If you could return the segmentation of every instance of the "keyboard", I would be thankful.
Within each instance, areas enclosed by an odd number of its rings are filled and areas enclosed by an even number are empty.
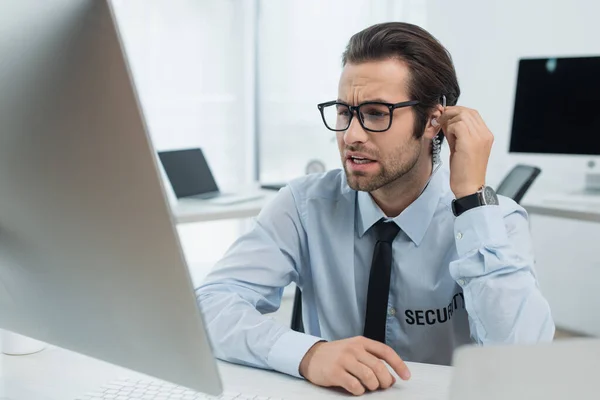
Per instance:
[[[76,400],[282,400],[284,399],[236,393],[225,393],[216,397],[196,392],[182,387],[159,381],[127,379],[118,379],[102,386],[97,390],[76,398]]]

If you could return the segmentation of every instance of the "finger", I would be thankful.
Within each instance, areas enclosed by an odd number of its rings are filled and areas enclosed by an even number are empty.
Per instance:
[[[464,107],[459,107],[455,106],[451,111],[453,112],[447,115],[447,117],[443,120],[448,122],[457,116],[461,116],[464,121],[472,122],[472,127],[477,129],[473,129],[472,132],[478,132],[488,129],[483,119],[477,110],[471,109]],[[440,120],[438,117],[438,121]]]
[[[468,138],[472,136],[470,132],[469,128],[466,122],[462,119],[455,122],[449,124],[446,130],[448,134],[453,136],[455,140],[464,137]]]
[[[448,124],[455,122],[453,123],[463,122],[464,124],[467,128],[468,132],[464,132],[467,133],[471,136],[476,136],[479,131],[479,128],[473,117],[470,113],[461,113],[460,115],[452,119],[450,123]]]
[[[474,109],[472,112],[462,113],[456,116],[448,122],[447,131],[457,137],[469,137],[473,140],[478,141],[482,140],[486,141],[493,142],[493,137],[485,125],[482,128],[477,121],[478,115]]]
[[[454,125],[450,125],[446,130],[445,132],[448,139],[449,147],[450,147],[451,155],[452,155],[456,152],[458,135],[457,132],[457,127],[454,123]]]
[[[473,124],[473,125],[477,127],[477,136],[485,140],[489,140],[493,141],[493,134],[492,134],[477,110],[472,110],[469,114],[469,116]]]
[[[450,119],[461,113],[461,108],[459,107],[447,107],[442,113],[440,117],[437,118],[438,122],[443,123],[441,122],[446,122]]]
[[[395,379],[386,366],[382,361],[371,354],[365,351],[360,353],[358,357],[358,361],[367,366],[376,376],[378,381],[381,388],[386,389],[393,385],[395,383]]]
[[[448,106],[443,112],[441,116],[437,118],[438,122],[443,125],[451,119],[460,114],[464,112],[465,108],[464,107],[456,106]]]
[[[445,122],[442,126],[445,132],[453,132],[457,136],[470,135],[470,126],[467,125],[465,119],[465,114],[460,113]],[[457,126],[466,127],[466,131],[464,128],[459,128]]]
[[[375,341],[367,339],[365,343],[365,348],[368,352],[381,359],[387,362],[400,377],[404,380],[409,380],[411,375],[407,366],[404,362],[392,348],[380,342]]]
[[[476,123],[479,128],[488,130],[486,123],[485,125],[485,122],[478,111],[476,110],[472,110],[471,113],[470,113],[473,119]]]
[[[353,361],[344,366],[347,372],[348,372],[358,379],[362,384],[363,386],[372,391],[376,390],[380,387],[380,383],[374,371],[366,365],[355,359]]]
[[[339,379],[338,385],[346,390],[350,393],[354,395],[359,396],[365,393],[365,388],[356,377],[347,372],[344,372]]]
[[[447,130],[443,130],[444,137],[446,138],[450,149],[451,153],[454,153],[455,147],[455,140],[456,140],[455,136],[451,133],[447,132]]]
[[[448,141],[451,153],[452,155],[456,149],[456,141],[457,137],[464,136],[471,136],[470,127],[466,123],[464,119],[465,113],[461,112],[462,113],[455,114],[450,120],[446,121],[444,128],[444,133]]]

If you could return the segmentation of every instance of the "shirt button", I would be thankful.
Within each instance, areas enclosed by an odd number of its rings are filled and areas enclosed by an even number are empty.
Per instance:
[[[458,232],[456,236],[456,237],[458,240],[462,239],[463,235],[461,232]]]
[[[388,313],[390,316],[394,316],[396,313],[396,309],[394,308],[389,308]]]
[[[464,286],[465,284],[465,280],[461,279],[460,278],[457,282],[460,286]]]

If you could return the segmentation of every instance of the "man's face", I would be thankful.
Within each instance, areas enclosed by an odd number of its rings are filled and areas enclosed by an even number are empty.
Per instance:
[[[394,109],[392,123],[388,131],[380,132],[371,132],[363,129],[355,114],[348,130],[337,133],[337,139],[342,161],[349,185],[352,189],[371,192],[385,186],[403,176],[415,166],[422,150],[423,140],[415,138],[413,129],[414,125],[414,114],[410,107]],[[341,75],[338,92],[339,101],[351,105],[357,105],[369,101],[379,101],[389,103],[397,103],[414,99],[408,97],[406,85],[409,75],[409,68],[401,61],[390,59],[389,60],[369,62],[357,64],[346,64]]]

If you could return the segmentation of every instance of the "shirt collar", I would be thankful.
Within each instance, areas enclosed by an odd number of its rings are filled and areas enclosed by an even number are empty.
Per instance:
[[[357,194],[357,204],[356,211],[358,215],[356,219],[357,223],[356,228],[360,238],[378,221],[382,218],[393,220],[407,235],[414,243],[418,246],[422,240],[432,220],[442,193],[445,171],[441,168],[434,173],[425,189],[418,198],[405,209],[401,214],[394,218],[387,218],[368,192],[359,191]]]

